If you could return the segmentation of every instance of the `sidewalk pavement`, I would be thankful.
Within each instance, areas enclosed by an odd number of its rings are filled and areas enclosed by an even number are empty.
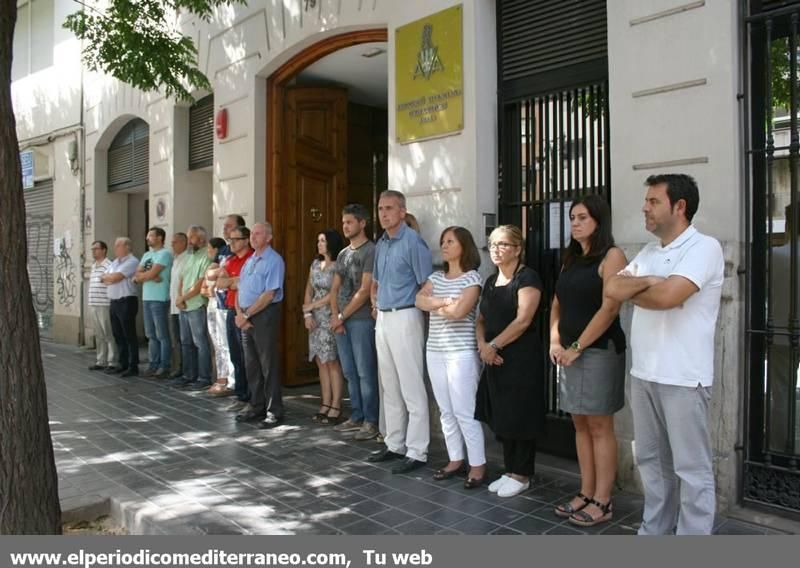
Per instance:
[[[614,521],[582,530],[553,515],[553,505],[568,500],[578,491],[579,481],[574,474],[540,466],[532,489],[520,496],[503,500],[485,489],[463,490],[461,477],[437,483],[430,478],[434,470],[447,461],[442,442],[433,440],[428,466],[409,475],[391,475],[391,464],[372,464],[364,461],[371,451],[381,447],[374,442],[357,442],[309,420],[317,408],[316,388],[285,389],[286,422],[274,430],[260,431],[254,425],[237,423],[224,409],[232,400],[171,389],[156,381],[134,377],[125,379],[86,370],[93,361],[92,354],[79,348],[44,342],[42,347],[48,391],[51,426],[58,472],[61,503],[66,518],[110,514],[132,534],[601,534],[634,535],[641,515],[642,496],[624,492],[614,495]],[[781,534],[757,525],[721,518],[715,531],[720,534]]]

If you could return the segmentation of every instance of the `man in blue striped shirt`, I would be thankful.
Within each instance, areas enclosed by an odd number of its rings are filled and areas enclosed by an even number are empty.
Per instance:
[[[385,231],[377,243],[371,297],[376,319],[376,344],[386,426],[385,448],[371,455],[368,460],[376,462],[402,458],[403,462],[393,469],[393,473],[408,473],[426,465],[430,434],[427,392],[424,383],[424,316],[415,306],[416,294],[432,272],[432,256],[430,250],[417,232],[405,224],[406,204],[404,193],[388,190],[381,193],[378,208],[380,222]]]

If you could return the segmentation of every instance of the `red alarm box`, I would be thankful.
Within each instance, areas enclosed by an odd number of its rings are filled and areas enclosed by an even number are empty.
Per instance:
[[[221,140],[227,138],[228,128],[228,116],[227,109],[224,108],[219,110],[216,115],[215,126],[215,130],[217,138]]]

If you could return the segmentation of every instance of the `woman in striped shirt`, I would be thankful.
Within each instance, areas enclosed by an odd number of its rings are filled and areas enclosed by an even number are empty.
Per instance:
[[[478,301],[483,280],[477,270],[480,264],[480,256],[470,231],[461,227],[449,227],[441,233],[440,242],[444,270],[434,272],[417,295],[416,302],[417,307],[430,313],[429,334],[427,344],[427,365],[435,397],[440,409],[442,426],[450,462],[434,473],[434,480],[445,480],[464,470],[465,452],[470,466],[465,488],[470,489],[480,486],[486,478],[486,462],[482,427],[474,417],[477,386],[479,381],[480,368],[475,331]]]

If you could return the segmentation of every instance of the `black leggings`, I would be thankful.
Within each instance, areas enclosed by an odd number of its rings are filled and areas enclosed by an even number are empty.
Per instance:
[[[506,473],[514,474],[528,477],[533,476],[535,470],[536,440],[527,440],[507,439],[498,437],[498,439],[503,445],[504,461]]]

